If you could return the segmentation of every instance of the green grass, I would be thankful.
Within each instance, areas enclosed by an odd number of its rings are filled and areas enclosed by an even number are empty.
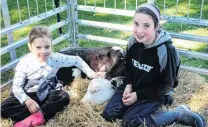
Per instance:
[[[166,7],[167,8],[163,9],[164,0],[157,0],[156,5],[161,9],[161,13],[172,16],[179,16],[195,18],[199,18],[200,12],[201,1],[196,0],[192,0],[190,6],[189,15],[187,15],[188,11],[188,1],[179,1],[178,6],[176,6],[176,1],[170,0],[166,0]],[[78,16],[79,19],[92,20],[96,21],[114,23],[119,24],[132,25],[132,17],[113,15],[108,14],[79,11]],[[162,25],[164,29],[171,32],[184,33],[203,36],[208,36],[208,28],[196,25],[192,25],[183,23],[176,23],[164,22]],[[98,36],[102,36],[119,39],[126,40],[131,34],[130,32],[126,32],[107,29],[89,27],[87,26],[79,26],[79,33],[84,34],[90,34]],[[49,26],[57,22],[56,19],[56,15],[25,27],[18,30],[14,31],[12,35],[14,41],[18,41],[23,38],[27,36],[32,27],[38,25],[44,25]],[[195,51],[208,53],[208,44],[198,42],[194,42],[183,40],[174,39],[174,45],[179,48]],[[206,61],[190,58],[185,57],[181,56],[182,64],[198,67],[208,68],[208,62]],[[12,0],[7,0],[8,5],[10,12],[11,24],[19,23],[19,19],[16,1]],[[109,44],[93,41],[83,40],[79,40],[79,46],[84,47],[96,47],[109,46]],[[25,0],[19,0],[21,16],[21,20],[24,20],[28,18],[28,12],[27,5]],[[13,74],[14,74],[13,70],[9,70],[9,71],[2,73],[1,81],[2,83],[12,78]],[[30,13],[31,17],[37,15],[36,0],[30,0]],[[25,45],[16,49],[17,57],[19,57],[29,52],[28,51],[27,45]],[[205,0],[202,15],[202,19],[208,19],[208,1]],[[127,0],[127,6],[126,6],[128,10],[136,10],[136,4],[135,0]],[[9,53],[8,53],[1,56],[1,65],[5,65],[7,63],[11,61]],[[68,41],[64,41],[54,47],[55,52],[61,49],[70,45]],[[39,14],[45,12],[45,7],[44,0],[38,0],[39,5]],[[116,0],[117,3],[116,8],[119,9],[124,9],[124,0]],[[114,8],[114,0],[105,0],[106,7],[110,8]],[[1,37],[1,47],[8,45],[8,41],[5,35]],[[100,7],[104,6],[103,0],[96,0],[96,6]],[[53,8],[52,1],[47,1],[47,10],[51,10]],[[87,6],[94,6],[94,0],[87,0]],[[62,19],[67,19],[67,13],[62,11],[61,15]],[[53,38],[59,37],[57,30],[52,32]],[[64,34],[68,32],[66,26],[62,28]],[[4,27],[3,19],[1,13],[1,27],[5,28]],[[84,5],[84,0],[78,0],[78,4]],[[138,4],[144,3],[146,0],[139,0]],[[65,4],[64,0],[62,0],[62,4]],[[177,8],[177,13],[175,12]],[[121,46],[124,48],[126,46]]]
[[[183,65],[195,66],[195,67],[204,68],[208,68],[208,61],[206,60],[201,60],[194,58],[188,58],[184,56],[179,57],[181,58],[181,63],[182,61]]]

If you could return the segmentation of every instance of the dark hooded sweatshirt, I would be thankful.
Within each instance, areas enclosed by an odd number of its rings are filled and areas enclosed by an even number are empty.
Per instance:
[[[177,75],[180,64],[180,59],[177,51],[173,45],[172,46],[172,42],[171,38],[167,32],[160,28],[159,33],[159,34],[157,38],[153,44],[148,47],[145,47],[143,43],[141,43],[137,42],[135,38],[132,36],[130,38],[127,47],[126,64],[127,76],[126,74],[127,84],[132,84],[133,91],[135,91],[137,95],[137,99],[139,100],[152,99],[156,99],[170,92],[178,83]]]

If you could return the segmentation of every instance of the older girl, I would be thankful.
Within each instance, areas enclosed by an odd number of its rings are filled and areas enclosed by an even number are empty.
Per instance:
[[[46,27],[39,26],[33,28],[29,34],[29,41],[28,46],[31,53],[20,60],[16,68],[13,84],[12,91],[13,95],[1,103],[1,116],[4,118],[10,118],[15,121],[14,127],[29,127],[38,126],[44,124],[44,122],[55,116],[54,115],[58,112],[65,108],[64,107],[68,105],[70,101],[69,96],[62,88],[62,84],[58,83],[56,78],[56,74],[59,68],[64,67],[75,66],[82,70],[87,76],[91,78],[99,77],[104,77],[104,73],[99,72],[95,73],[80,57],[76,56],[71,56],[65,55],[58,53],[52,53],[52,40],[51,35],[49,31]]]
[[[127,84],[124,90],[118,90],[109,102],[105,108],[103,113],[103,117],[108,121],[112,121],[118,118],[122,118],[122,126],[127,127],[136,127],[141,125],[145,125],[149,127],[158,127],[167,125],[176,122],[188,125],[200,127],[205,127],[205,124],[202,118],[197,114],[190,111],[187,107],[183,105],[178,107],[174,110],[167,112],[156,112],[161,106],[170,103],[171,98],[169,95],[178,82],[177,77],[180,61],[178,54],[175,48],[172,44],[171,38],[167,32],[160,28],[160,12],[158,8],[154,5],[150,4],[143,4],[136,10],[133,23],[133,36],[130,37],[127,47],[126,66],[127,73],[126,80]]]

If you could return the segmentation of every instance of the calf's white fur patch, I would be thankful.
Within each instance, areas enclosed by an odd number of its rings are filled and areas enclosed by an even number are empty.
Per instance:
[[[81,70],[77,68],[74,68],[72,69],[73,73],[72,71],[72,76],[74,76],[74,78],[78,78],[81,77]]]
[[[116,50],[120,51],[124,51],[123,50],[121,47],[117,46],[113,46],[111,49],[115,50],[116,52]]]
[[[90,83],[88,87],[87,92],[81,101],[81,103],[90,102],[88,103],[95,104],[100,104],[104,103],[104,102],[109,100],[115,93],[115,90],[112,88],[111,81],[110,81],[106,79],[100,78],[95,78],[97,79],[93,79]]]

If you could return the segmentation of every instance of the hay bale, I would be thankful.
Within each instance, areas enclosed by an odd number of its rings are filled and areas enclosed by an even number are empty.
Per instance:
[[[102,118],[101,114],[107,102],[101,105],[88,105],[90,104],[81,105],[79,102],[82,98],[86,92],[88,84],[89,84],[89,80],[85,79],[76,79],[73,83],[65,88],[65,89],[70,95],[71,101],[68,107],[63,111],[58,114],[46,124],[41,127],[119,127],[120,121],[121,120],[118,120],[112,123],[107,122]],[[182,104],[188,104],[192,110],[199,113],[208,121],[208,84],[204,78],[197,74],[182,70],[179,73],[179,84],[177,88],[175,89],[174,100],[175,100],[170,108],[174,108],[179,105]],[[8,127],[12,125],[12,121],[10,120],[1,119],[2,126],[4,127]],[[3,100],[8,96],[8,92],[9,90],[2,92],[2,100]],[[169,126],[170,127],[186,127],[175,123]]]

